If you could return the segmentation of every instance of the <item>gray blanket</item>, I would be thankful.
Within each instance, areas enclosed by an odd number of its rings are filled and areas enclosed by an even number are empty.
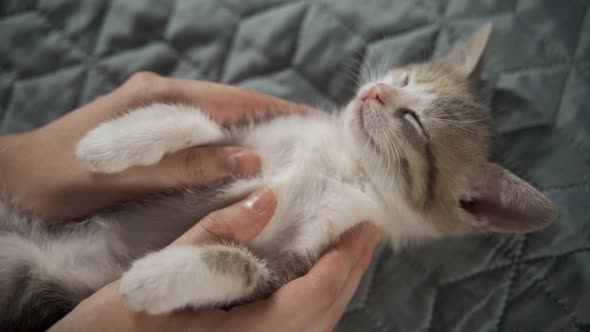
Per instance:
[[[381,0],[377,1],[337,0],[299,1],[263,0],[208,0],[148,1],[4,0],[0,2],[0,132],[18,132],[39,126],[115,88],[136,70],[148,70],[171,76],[211,80],[247,87],[285,98],[327,108],[343,104],[352,95],[354,78],[360,65],[387,59],[392,65],[424,60],[444,53],[453,42],[476,30],[482,24],[491,19],[495,28],[484,69],[489,103],[497,123],[496,160],[539,187],[558,204],[562,213],[556,225],[535,234],[516,236],[483,236],[443,241],[397,253],[381,248],[339,327],[338,331],[590,331],[590,212],[590,130],[590,29],[589,2],[581,0],[479,0]]]

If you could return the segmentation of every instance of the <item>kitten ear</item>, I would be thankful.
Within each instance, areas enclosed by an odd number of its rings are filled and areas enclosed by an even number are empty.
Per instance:
[[[557,208],[539,191],[509,171],[497,165],[489,163],[479,174],[472,177],[469,181],[468,187],[460,202],[461,206],[469,215],[469,222],[475,226],[485,228],[493,232],[508,233],[521,233],[533,231],[546,227],[556,219],[558,214]]]
[[[439,62],[441,64],[452,69],[459,74],[468,79],[474,80],[479,79],[481,68],[481,64],[483,57],[492,29],[492,24],[489,22],[485,24],[475,33],[468,39],[454,46],[452,50],[448,53],[446,57]]]

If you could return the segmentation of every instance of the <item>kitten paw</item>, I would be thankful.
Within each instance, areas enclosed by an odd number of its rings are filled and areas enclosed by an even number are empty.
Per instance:
[[[182,308],[190,303],[185,289],[195,287],[197,275],[192,275],[194,271],[194,261],[198,256],[188,248],[178,247],[170,247],[158,252],[152,253],[133,263],[131,269],[122,276],[119,291],[127,304],[135,310],[142,311],[152,314],[159,314]],[[187,256],[192,252],[192,257]],[[185,270],[184,267],[191,268]]]
[[[221,245],[208,245],[199,247],[191,246],[171,246],[159,252],[150,254],[132,264],[131,269],[122,276],[119,292],[131,308],[151,314],[159,314],[189,307],[193,308],[214,307],[230,303],[250,296],[261,278],[268,275],[265,265],[257,259],[244,248]]]
[[[134,144],[124,137],[117,137],[117,134],[111,133],[118,129],[113,126],[102,125],[93,130],[79,142],[76,148],[76,155],[80,162],[88,169],[94,172],[107,173],[114,173],[119,172],[134,166],[146,165],[151,165],[159,162],[166,152],[161,146],[157,145]]]
[[[206,115],[194,108],[180,105],[154,104],[147,107],[138,109],[103,124],[90,131],[78,144],[76,148],[76,155],[83,165],[92,171],[106,173],[112,173],[119,172],[134,166],[146,166],[156,164],[167,154],[175,152],[188,147],[218,142],[224,139],[225,135],[222,129]]]

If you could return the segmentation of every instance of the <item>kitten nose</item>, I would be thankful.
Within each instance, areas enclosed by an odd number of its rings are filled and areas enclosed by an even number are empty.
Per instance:
[[[374,100],[378,102],[382,105],[385,105],[384,98],[383,99],[384,92],[387,87],[387,85],[382,83],[378,83],[370,88],[361,96],[361,100],[365,102],[370,100]]]

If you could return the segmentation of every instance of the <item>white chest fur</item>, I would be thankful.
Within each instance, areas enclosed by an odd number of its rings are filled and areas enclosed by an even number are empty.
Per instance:
[[[271,186],[278,196],[278,208],[273,218],[265,229],[250,245],[254,252],[264,255],[272,255],[284,251],[304,252],[314,254],[318,252],[348,228],[363,220],[383,221],[385,217],[385,208],[376,200],[372,187],[363,170],[360,157],[350,139],[343,131],[339,119],[322,115],[315,117],[290,117],[276,120],[264,125],[257,126],[255,130],[246,133],[241,139],[243,145],[254,149],[263,155],[263,172],[259,178],[237,182],[227,191],[231,195],[239,195],[255,187],[263,185]]]

